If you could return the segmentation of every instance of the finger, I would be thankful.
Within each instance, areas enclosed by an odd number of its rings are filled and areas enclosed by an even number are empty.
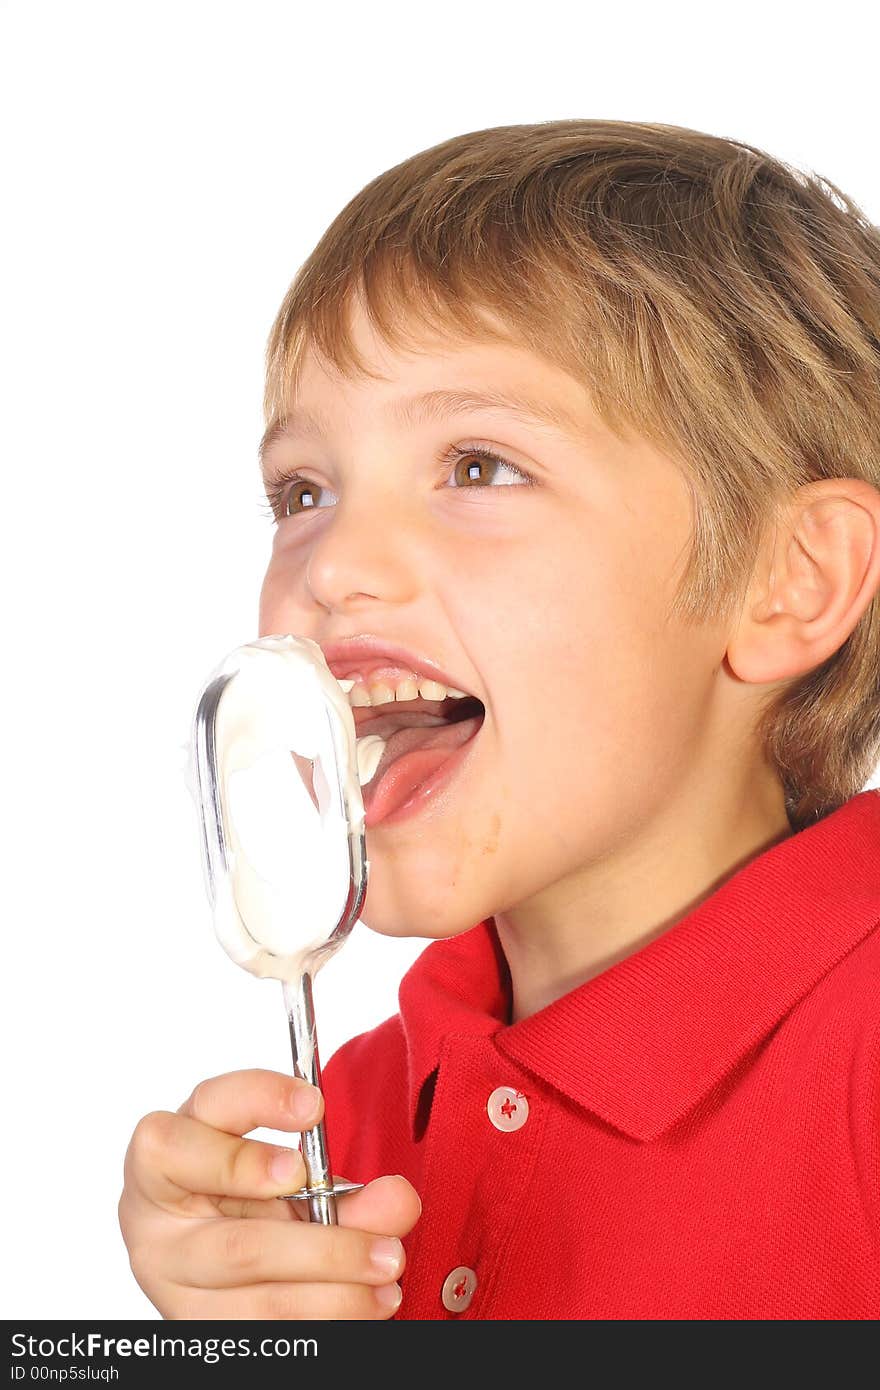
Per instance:
[[[422,1204],[417,1192],[402,1175],[382,1175],[357,1192],[336,1198],[337,1224],[379,1234],[384,1233],[402,1236],[410,1231],[421,1215]],[[274,1203],[222,1198],[215,1204],[222,1215],[240,1218],[265,1217],[283,1220],[291,1218],[310,1223],[306,1202],[275,1199]],[[338,1173],[333,1180],[340,1183],[351,1181]]]
[[[336,1198],[337,1221],[340,1225],[378,1234],[405,1235],[413,1228],[421,1213],[422,1205],[418,1193],[402,1175],[382,1175],[357,1192]],[[221,1215],[239,1219],[273,1219],[283,1221],[294,1219],[309,1223],[306,1202],[286,1201],[278,1198],[263,1200],[220,1197],[214,1204]],[[335,1174],[335,1180],[341,1182],[350,1181],[341,1175]]]
[[[220,1196],[214,1198],[214,1208],[221,1216],[236,1219],[266,1219],[284,1222],[303,1220],[308,1220],[308,1212],[303,1213],[300,1208],[306,1206],[304,1202],[288,1201],[278,1197],[263,1199]]]
[[[138,1122],[126,1156],[126,1176],[146,1199],[160,1206],[177,1206],[192,1193],[210,1195],[221,1194],[244,1198],[266,1198],[292,1192],[306,1183],[306,1166],[299,1151],[221,1132],[186,1115],[156,1110]]]
[[[412,1229],[421,1215],[422,1203],[414,1187],[401,1175],[383,1175],[359,1190],[336,1199],[337,1219],[339,1226],[354,1227],[363,1231],[402,1237]]]
[[[158,1306],[165,1317],[196,1320],[378,1320],[389,1318],[400,1304],[401,1288],[397,1283],[374,1287],[359,1284],[303,1283],[264,1283],[224,1290],[185,1288],[163,1296]]]
[[[311,1127],[323,1116],[323,1099],[320,1093],[300,1078],[294,1078],[264,1069],[246,1069],[206,1079],[199,1083],[177,1112],[234,1135],[241,1136],[260,1126],[283,1130],[300,1130]]]
[[[265,1282],[340,1283],[387,1284],[399,1278],[406,1264],[403,1243],[395,1237],[381,1236],[350,1228],[299,1223],[285,1224],[267,1220],[210,1220],[190,1222],[168,1251],[162,1273],[178,1284],[209,1288],[230,1288]]]

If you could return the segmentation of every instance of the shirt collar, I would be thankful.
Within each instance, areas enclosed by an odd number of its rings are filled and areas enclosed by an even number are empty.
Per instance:
[[[500,1053],[633,1138],[652,1140],[679,1119],[880,921],[880,791],[862,791],[821,820],[775,844],[746,863],[677,923],[641,948],[527,1018],[510,1025],[510,975],[492,917],[458,936],[427,946],[400,982],[399,1005],[407,1049],[409,1116],[413,1135],[422,1085],[438,1065],[443,1041],[450,1034],[492,1037]]]

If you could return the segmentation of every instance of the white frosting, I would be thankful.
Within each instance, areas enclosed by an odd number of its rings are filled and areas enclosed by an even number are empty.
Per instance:
[[[365,735],[357,740],[357,756],[359,780],[361,787],[371,780],[377,769],[387,742],[377,735]]]
[[[365,819],[360,786],[374,774],[385,745],[376,735],[357,740],[352,710],[316,642],[286,635],[263,638],[234,650],[208,679],[232,673],[221,694],[215,718],[215,745],[229,872],[214,864],[214,924],[219,940],[231,957],[255,975],[290,981],[316,966],[315,956],[330,938],[344,914],[350,886],[349,837],[360,836]],[[201,808],[192,743],[186,783]],[[317,808],[302,776],[311,773]]]

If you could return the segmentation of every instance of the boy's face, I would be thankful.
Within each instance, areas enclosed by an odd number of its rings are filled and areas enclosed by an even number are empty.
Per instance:
[[[726,632],[668,622],[666,614],[691,541],[690,495],[674,464],[643,442],[622,443],[601,425],[579,383],[522,347],[425,340],[425,355],[396,355],[379,342],[358,308],[353,319],[357,344],[387,380],[354,382],[327,376],[314,356],[305,363],[296,406],[327,416],[331,428],[322,438],[282,439],[268,454],[267,476],[298,471],[314,485],[313,504],[279,520],[260,598],[259,635],[290,632],[324,643],[365,633],[421,651],[483,701],[486,719],[466,763],[420,812],[396,824],[367,829],[370,881],[362,918],[373,930],[392,935],[452,936],[496,913],[518,909],[526,921],[576,911],[584,888],[618,863],[637,873],[640,843],[658,845],[668,807],[691,803],[700,817],[712,813],[712,792],[725,777],[725,761],[743,760],[736,733],[745,711],[724,664]],[[404,426],[392,424],[385,411],[400,398],[442,388],[521,393],[572,414],[580,429],[570,437],[495,410]],[[441,461],[452,445],[490,448],[511,467],[485,465],[471,482],[467,467]]]

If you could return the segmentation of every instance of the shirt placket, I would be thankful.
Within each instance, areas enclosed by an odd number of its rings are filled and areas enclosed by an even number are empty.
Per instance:
[[[530,1197],[548,1102],[535,1081],[499,1053],[490,1038],[454,1034],[444,1040],[430,1115],[423,1141],[426,1146],[422,1198],[424,1211],[409,1243],[403,1302],[398,1317],[414,1319],[487,1318],[502,1291],[505,1251]]]

